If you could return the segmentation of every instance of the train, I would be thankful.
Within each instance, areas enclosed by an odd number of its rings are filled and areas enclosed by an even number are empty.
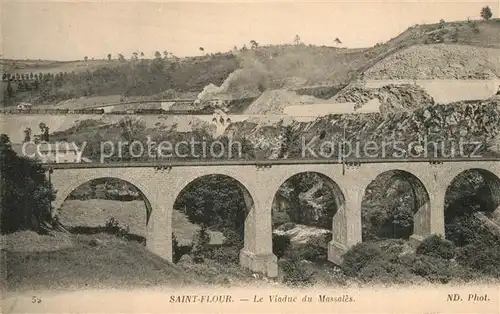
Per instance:
[[[7,114],[59,114],[63,115],[68,114],[78,114],[99,115],[103,114],[116,115],[165,115],[163,114],[171,115],[203,115],[212,114],[214,111],[203,109],[173,110],[155,109],[138,109],[116,110],[108,112],[101,108],[99,109],[49,109],[27,108],[20,109],[18,108],[0,109],[0,113]]]
[[[193,101],[187,106],[183,108],[175,107],[167,110],[160,108],[141,108],[121,109],[109,111],[102,108],[107,106],[99,107],[80,109],[56,109],[52,108],[48,109],[43,109],[33,106],[20,104],[16,107],[8,107],[0,108],[0,113],[7,114],[80,114],[99,115],[103,114],[118,115],[210,115],[214,113],[216,108],[225,107],[229,108],[234,113],[243,112],[257,97],[245,98],[228,101],[212,100],[202,104],[198,102],[195,106]],[[123,103],[109,106],[114,106],[137,104],[152,102],[164,102],[162,101],[148,101],[146,102],[135,102]],[[189,100],[164,100],[168,102],[189,103]]]
[[[9,114],[103,114],[105,109],[51,109],[29,108],[24,108],[22,109],[14,108],[12,109],[2,109],[0,113]]]

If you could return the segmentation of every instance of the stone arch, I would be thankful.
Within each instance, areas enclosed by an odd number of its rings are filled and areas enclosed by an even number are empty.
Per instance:
[[[398,179],[409,185],[411,198],[409,203],[412,205],[413,219],[413,226],[409,227],[409,237],[419,240],[431,233],[431,210],[430,197],[426,187],[421,179],[414,174],[405,170],[397,169],[392,169],[380,173],[369,183],[365,189],[361,205],[362,209],[362,221],[365,223],[371,223],[371,220],[366,218],[367,211],[367,207],[376,206],[376,204],[385,205],[390,205],[384,203],[384,199],[388,200],[392,199],[379,193],[387,192],[385,185],[381,185],[382,182],[393,182]],[[377,198],[372,204],[368,203],[370,195]],[[393,229],[391,235],[399,234]],[[388,235],[384,231],[381,235]],[[366,236],[365,231],[362,233]]]
[[[198,181],[211,176],[218,176],[228,178],[232,180],[235,184],[242,192],[245,198],[245,202],[252,207],[254,206],[254,198],[249,191],[249,189],[238,179],[234,176],[230,174],[221,173],[213,172],[215,173],[204,174],[196,177],[196,178],[189,180],[184,184],[183,184],[182,188],[176,190],[177,192],[173,197],[174,203],[178,199],[182,192],[186,190],[189,186]]]
[[[70,181],[58,182],[60,183],[53,185],[56,189],[56,197],[52,204],[52,206],[54,209],[53,215],[55,215],[72,192],[83,185],[89,182],[100,179],[113,179],[122,181],[133,186],[138,192],[143,200],[145,204],[146,210],[146,224],[149,225],[150,219],[153,211],[153,207],[151,203],[153,199],[149,194],[146,189],[146,188],[139,184],[128,178],[124,178],[120,176],[109,175],[103,174],[104,175],[85,176],[81,177],[77,176]],[[64,176],[66,179],[68,178]]]
[[[335,207],[332,213],[331,221],[329,224],[332,234],[332,238],[330,245],[334,244],[339,247],[344,248],[348,246],[347,218],[345,193],[342,190],[336,181],[329,176],[318,171],[302,171],[287,177],[278,184],[278,190],[275,192],[273,206],[277,200],[277,195],[279,195],[279,189],[285,184],[291,180],[298,177],[298,176],[310,173],[317,175],[332,193]],[[329,259],[334,260],[331,256],[329,252]]]
[[[488,170],[480,168],[470,168],[459,173],[453,178],[446,188],[445,199],[445,220],[449,215],[451,210],[463,205],[479,205],[479,210],[489,213],[497,212],[500,216],[500,178],[495,174]],[[466,191],[475,192],[471,195],[463,192]],[[454,191],[454,187],[458,188]],[[471,203],[476,202],[476,204]]]
[[[254,238],[251,233],[251,231],[256,229],[253,222],[249,217],[254,215],[255,207],[255,203],[254,198],[248,188],[238,179],[234,176],[230,174],[220,173],[208,173],[196,177],[196,178],[189,180],[182,185],[182,188],[178,189],[173,198],[173,202],[174,210],[180,196],[188,189],[194,184],[210,177],[215,176],[224,178],[229,179],[234,186],[242,193],[245,209],[244,215],[244,219],[243,230],[244,234],[243,238],[244,244],[243,250],[248,246],[255,247]],[[241,264],[241,257],[240,262]]]

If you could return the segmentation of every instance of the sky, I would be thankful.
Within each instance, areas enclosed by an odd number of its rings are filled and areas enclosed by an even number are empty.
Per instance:
[[[305,44],[333,46],[337,36],[345,46],[352,48],[372,46],[378,42],[386,42],[414,24],[436,23],[441,19],[447,21],[471,19],[478,19],[481,8],[487,5],[493,10],[493,16],[497,17],[500,10],[500,1],[407,1],[396,0],[390,1],[309,1],[299,2],[281,1],[213,2],[205,1],[191,2],[127,1],[113,2],[107,1],[79,2],[72,0],[61,2],[48,2],[0,0],[0,47],[3,58],[19,59],[80,60],[85,57],[103,59],[110,53],[114,56],[121,52],[128,59],[134,51],[143,51],[147,57],[152,57],[155,51],[168,51],[180,57],[200,55],[199,47],[203,47],[206,53],[229,51],[235,46],[240,47],[255,39],[260,45],[290,43],[297,33]]]

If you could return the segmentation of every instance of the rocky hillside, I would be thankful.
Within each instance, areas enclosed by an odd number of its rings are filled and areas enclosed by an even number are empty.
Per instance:
[[[380,111],[384,113],[406,110],[412,110],[421,107],[435,104],[433,98],[427,94],[425,90],[418,86],[409,84],[403,85],[387,85],[380,88],[367,88],[354,85],[351,85],[345,88],[331,99],[335,102],[353,102],[357,104],[357,107],[361,107],[369,101],[375,98],[381,102]]]
[[[327,101],[313,97],[315,96],[299,95],[294,91],[283,89],[277,89],[275,90],[268,90],[264,92],[255,100],[251,103],[249,107],[245,110],[245,114],[255,115],[276,114],[283,114],[283,110],[286,106],[297,105],[302,105],[322,103]]]
[[[445,105],[428,105],[418,108],[411,112],[406,111],[386,114],[342,115],[332,115],[319,118],[312,122],[297,122],[287,123],[283,121],[272,124],[249,123],[241,122],[230,125],[226,131],[226,135],[233,138],[243,138],[260,143],[259,150],[269,157],[277,154],[273,152],[283,146],[287,148],[284,156],[301,156],[301,138],[304,137],[307,143],[313,141],[312,147],[318,148],[323,140],[331,140],[337,143],[341,143],[345,127],[347,140],[364,142],[369,140],[379,142],[383,139],[389,142],[396,140],[406,143],[413,141],[423,141],[426,136],[428,140],[461,139],[468,141],[479,141],[485,143],[484,154],[500,154],[500,99],[491,99],[480,102],[462,102]],[[444,149],[449,149],[452,144],[448,141]],[[396,153],[388,149],[387,154]],[[278,140],[280,136],[285,139]]]
[[[396,53],[379,62],[364,72],[364,79],[496,79],[500,77],[500,49],[478,47],[454,44],[436,44],[434,45],[416,45]]]

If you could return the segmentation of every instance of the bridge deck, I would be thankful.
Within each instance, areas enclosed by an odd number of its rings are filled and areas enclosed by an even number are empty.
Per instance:
[[[317,164],[362,164],[385,163],[431,163],[468,162],[472,163],[477,162],[500,162],[500,157],[482,157],[442,158],[408,158],[404,159],[396,158],[347,158],[341,161],[337,158],[329,159],[296,159],[264,160],[229,159],[221,160],[216,159],[212,160],[167,160],[145,161],[92,163],[46,163],[42,165],[44,168],[63,169],[92,168],[119,168],[142,167],[163,167],[204,166],[228,166],[237,165],[246,166],[250,165],[259,166],[286,165]]]

